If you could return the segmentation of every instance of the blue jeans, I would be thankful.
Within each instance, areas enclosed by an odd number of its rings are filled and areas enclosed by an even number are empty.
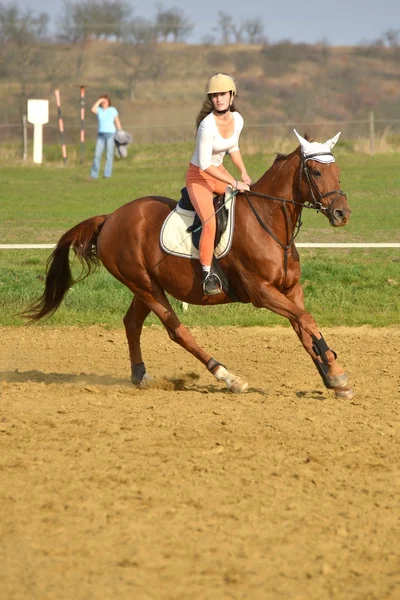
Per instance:
[[[101,158],[105,148],[106,150],[106,161],[104,171],[104,177],[108,178],[112,176],[112,172],[114,153],[114,133],[107,133],[99,132],[98,135],[95,148],[95,154],[91,170],[91,178],[97,179],[99,176]]]

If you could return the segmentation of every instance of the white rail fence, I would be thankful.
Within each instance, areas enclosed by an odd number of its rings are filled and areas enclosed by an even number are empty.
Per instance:
[[[304,248],[375,248],[400,248],[400,243],[297,243],[295,247]],[[55,244],[0,244],[0,249],[8,250],[15,249],[51,249],[55,248]],[[189,304],[185,302],[182,302],[182,308],[185,313],[189,309]]]
[[[296,243],[296,248],[342,248],[346,249],[355,248],[400,248],[400,243]],[[56,244],[0,244],[0,249],[6,250],[21,249],[51,249],[55,248]]]

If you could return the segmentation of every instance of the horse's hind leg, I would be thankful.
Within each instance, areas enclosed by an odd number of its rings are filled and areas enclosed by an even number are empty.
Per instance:
[[[136,385],[140,384],[146,376],[146,369],[143,360],[141,351],[140,340],[143,324],[151,309],[137,296],[135,296],[124,318],[124,323],[129,350],[131,365],[131,376],[132,382]]]
[[[152,294],[142,292],[141,297],[143,301],[151,311],[153,311],[161,321],[168,333],[170,339],[181,346],[204,364],[211,373],[215,376],[217,380],[225,382],[229,390],[233,392],[241,392],[248,388],[248,383],[244,381],[239,377],[229,372],[224,366],[214,359],[201,348],[186,327],[182,325],[172,308],[162,289],[153,281]],[[139,356],[141,357],[140,352],[139,348]]]

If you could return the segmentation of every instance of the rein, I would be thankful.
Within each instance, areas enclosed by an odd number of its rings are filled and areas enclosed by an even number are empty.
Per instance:
[[[288,260],[288,252],[293,245],[302,225],[301,214],[303,208],[312,209],[324,213],[326,212],[331,222],[333,218],[333,205],[340,196],[346,196],[342,190],[334,190],[321,195],[318,187],[307,166],[307,161],[317,156],[326,155],[332,156],[331,152],[319,152],[302,157],[299,175],[299,184],[304,173],[308,182],[312,200],[307,202],[297,202],[291,199],[287,199],[253,191],[246,191],[242,192],[246,197],[248,203],[259,224],[278,244],[284,250],[284,267],[285,279],[287,274]],[[288,242],[285,245],[265,223],[260,216],[250,199],[250,196],[258,197],[264,199],[280,202],[285,218]],[[301,209],[295,223],[292,225],[287,209],[288,204],[301,207]],[[321,200],[335,194],[337,196],[327,208],[322,205]]]
[[[301,216],[301,210],[294,225],[290,226],[291,222],[287,210],[287,204],[293,204],[303,206],[302,203],[271,196],[255,192],[244,192],[248,203],[259,224],[278,244],[284,250],[284,266],[285,278],[286,278],[288,262],[288,251],[292,246],[299,232],[302,225]],[[288,242],[285,245],[264,222],[256,210],[248,195],[260,197],[281,202],[285,218],[287,233],[291,230]],[[307,208],[312,208],[311,206]]]

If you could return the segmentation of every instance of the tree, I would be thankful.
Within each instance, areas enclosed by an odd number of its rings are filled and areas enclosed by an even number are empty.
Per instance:
[[[75,44],[82,41],[84,42],[90,36],[89,25],[89,21],[83,14],[79,5],[65,0],[63,6],[63,12],[57,24],[58,28],[57,36],[59,40]]]
[[[28,84],[34,86],[36,81],[35,73],[38,69],[42,56],[42,48],[41,44],[46,36],[49,19],[48,15],[44,13],[36,13],[30,9],[22,10],[15,3],[7,6],[0,4],[0,59],[3,66],[3,75],[17,80],[19,84],[19,103],[20,113],[24,114],[26,110],[26,103],[28,96]]]
[[[58,38],[72,43],[85,42],[90,38],[94,39],[107,38],[121,39],[124,29],[132,13],[132,9],[129,3],[124,0],[84,0],[81,2],[73,2],[70,0],[64,0],[63,14],[58,24]]]
[[[215,33],[220,33],[221,37],[221,43],[225,45],[230,43],[233,29],[234,28],[233,19],[229,14],[222,12],[224,11],[219,11],[217,17],[217,23],[213,30],[217,32]]]
[[[0,43],[10,42],[19,45],[34,43],[43,38],[47,32],[49,17],[46,13],[41,13],[35,14],[33,10],[28,9],[24,12],[15,4],[5,5],[0,2]]]
[[[122,41],[127,44],[146,44],[156,42],[157,36],[156,26],[148,20],[142,18],[138,18],[127,23],[124,27],[122,33]]]
[[[400,29],[390,29],[383,33],[383,39],[387,46],[391,48],[398,48],[400,45]]]
[[[48,86],[49,93],[53,93],[55,89],[59,87],[62,83],[70,78],[71,74],[71,69],[69,57],[65,54],[71,50],[66,48],[64,52],[57,50],[54,51],[54,47],[45,47],[41,53],[39,66],[42,74],[43,75]]]
[[[264,33],[264,26],[260,19],[255,18],[247,20],[243,23],[243,30],[247,38],[248,44],[253,44],[266,43],[267,39]]]
[[[253,44],[262,43],[266,43],[267,40],[264,34],[264,26],[260,18],[253,18],[237,23],[235,23],[232,16],[219,10],[217,18],[217,24],[214,28],[215,32],[220,35],[220,42],[225,45],[232,43],[238,44],[245,43]]]
[[[154,80],[160,77],[164,70],[164,62],[162,53],[158,46],[155,42],[134,44],[123,42],[115,45],[112,51],[114,55],[118,57],[123,66],[123,74],[124,80],[128,82],[129,97],[132,102],[135,98],[135,92],[138,83],[142,83],[148,80]]]
[[[184,41],[193,29],[193,25],[186,18],[181,10],[177,8],[173,8],[165,10],[159,4],[155,21],[155,26],[160,40],[167,41],[171,36],[173,42]]]

